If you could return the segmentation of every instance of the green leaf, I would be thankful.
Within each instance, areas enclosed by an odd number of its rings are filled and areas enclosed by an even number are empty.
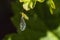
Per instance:
[[[55,9],[56,8],[54,3],[53,0],[50,0],[50,4],[53,9]]]
[[[6,36],[2,39],[5,40],[12,40],[12,37],[15,35],[17,35],[13,33],[11,34],[4,35]]]
[[[36,0],[31,0],[29,3],[29,8],[33,9],[34,8],[36,4]]]
[[[42,40],[59,40],[57,36],[55,36],[53,32],[49,31],[47,31],[47,36],[39,39]]]
[[[28,2],[31,0],[19,0],[19,2],[25,2],[23,3]]]
[[[54,0],[48,0],[47,3],[49,6],[50,7],[54,9],[56,9],[55,5],[53,1]]]
[[[37,0],[38,2],[42,3],[46,0]]]
[[[23,2],[23,7],[26,11],[30,11],[29,10],[34,8],[36,3],[36,0],[20,0],[18,1]]]
[[[30,10],[29,6],[28,8],[29,3],[25,3],[24,2],[23,7],[26,11]]]
[[[50,6],[49,10],[50,8],[50,13],[53,14],[53,10]]]
[[[55,5],[53,1],[54,0],[48,0],[47,3],[49,7],[50,13],[53,14],[53,10],[56,9]]]
[[[60,39],[60,24],[59,24],[57,29],[53,30],[53,31]]]

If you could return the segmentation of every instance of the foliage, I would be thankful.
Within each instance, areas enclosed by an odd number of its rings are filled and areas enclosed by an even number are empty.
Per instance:
[[[59,35],[60,31],[59,28],[60,30],[60,17],[59,19],[60,15],[60,10],[59,12],[60,8],[59,3],[60,3],[59,0],[53,0],[55,1],[51,0],[17,0],[13,2],[11,2],[12,8],[12,9],[14,12],[14,17],[11,18],[12,21],[17,28],[18,33],[16,35],[15,33],[13,34],[5,35],[7,36],[3,39],[5,40],[60,40],[60,33]],[[55,2],[55,3],[54,4],[54,2]],[[56,5],[56,6],[55,7],[55,5]]]

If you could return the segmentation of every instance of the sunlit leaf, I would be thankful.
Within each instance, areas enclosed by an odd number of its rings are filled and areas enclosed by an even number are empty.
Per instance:
[[[29,5],[30,8],[33,8],[33,2],[30,2]]]
[[[53,0],[50,0],[50,4],[53,9],[55,9],[56,8],[54,3]]]
[[[36,3],[36,0],[20,0],[18,1],[23,2],[23,7],[26,11],[30,11],[29,10],[34,8]]]
[[[28,8],[29,3],[25,3],[24,2],[23,7],[26,11],[30,10],[29,6]]]
[[[50,13],[53,14],[53,10],[56,9],[55,5],[53,1],[54,0],[48,0],[47,3],[49,7]]]
[[[50,7],[54,9],[56,9],[55,5],[53,1],[54,0],[48,0],[47,3],[49,6]]]
[[[55,34],[49,31],[47,32],[47,36],[39,39],[42,40],[60,40],[56,37],[58,36],[53,35]]]
[[[55,31],[54,29],[53,31],[56,35],[60,37],[60,24],[57,29],[56,27]]]
[[[11,33],[13,34],[9,34],[5,35],[6,36],[2,39],[5,40],[12,40],[12,36],[15,34]]]
[[[19,2],[23,2],[23,0],[19,0]]]
[[[35,7],[36,1],[36,0],[32,1],[30,1],[29,6],[30,9],[33,9]]]
[[[37,0],[38,2],[42,3],[46,0]]]
[[[50,12],[53,16],[53,10],[50,6]]]
[[[21,2],[25,2],[23,4],[23,8],[27,11],[31,9],[28,7],[30,0],[18,0]]]
[[[10,36],[8,39],[8,40],[12,40]]]
[[[26,2],[24,3],[31,1],[29,0],[18,0],[21,2]]]

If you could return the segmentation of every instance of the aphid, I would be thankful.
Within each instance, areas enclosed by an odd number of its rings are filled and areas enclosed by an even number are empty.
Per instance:
[[[22,12],[22,14],[21,14],[24,19],[29,20],[29,18],[26,14]]]
[[[23,17],[21,17],[20,24],[20,30],[23,31],[26,29],[26,25],[25,21]]]

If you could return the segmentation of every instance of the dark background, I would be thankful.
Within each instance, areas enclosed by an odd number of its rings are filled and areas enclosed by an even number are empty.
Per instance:
[[[0,40],[2,40],[2,39],[6,34],[15,33],[17,32],[17,29],[16,28],[13,24],[11,20],[11,16],[12,18],[13,16],[14,15],[12,10],[11,7],[11,3],[10,2],[12,1],[8,0],[0,0]]]

